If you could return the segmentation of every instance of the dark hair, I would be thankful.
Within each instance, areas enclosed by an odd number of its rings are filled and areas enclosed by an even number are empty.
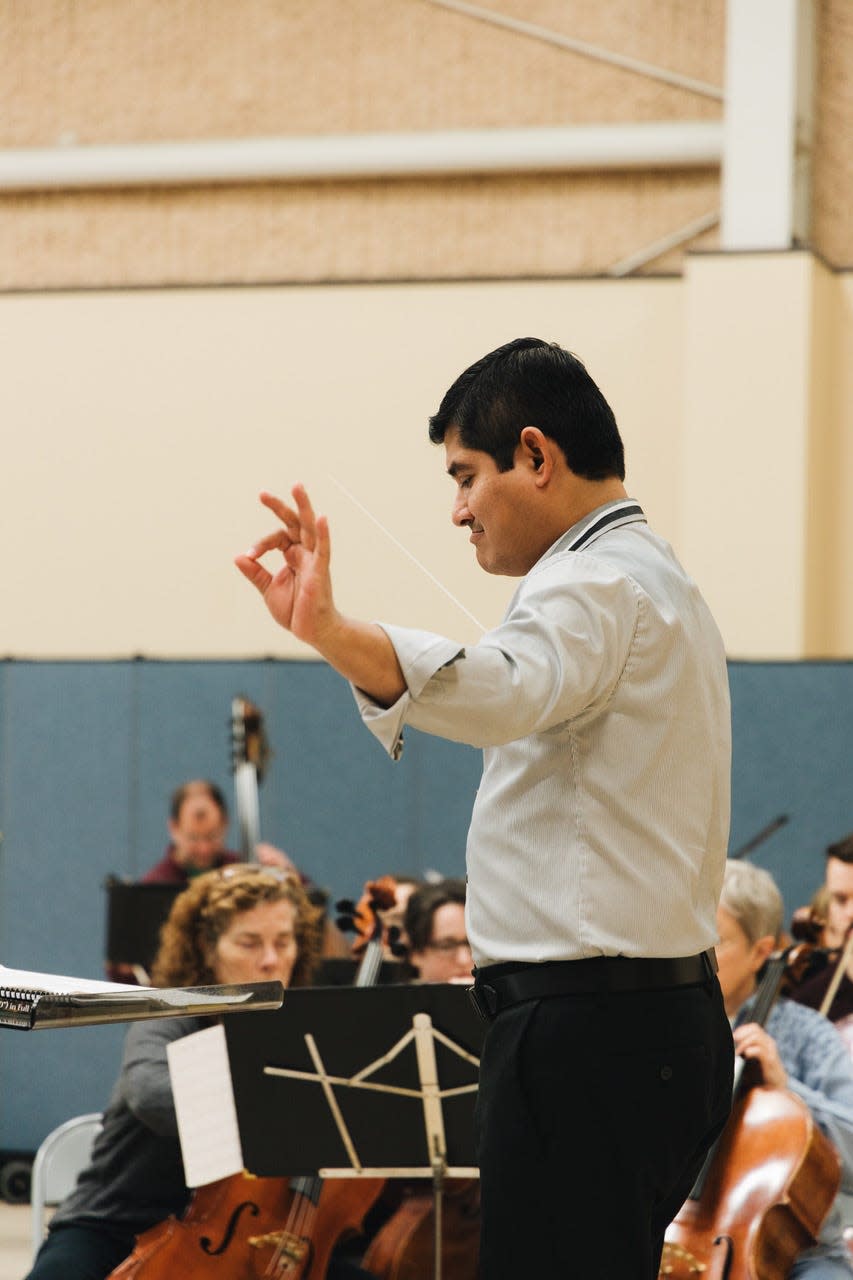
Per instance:
[[[462,879],[448,878],[438,882],[424,885],[413,892],[407,902],[404,921],[404,928],[412,951],[423,951],[431,940],[434,915],[439,908],[448,903],[457,903],[464,906],[466,898],[466,884]]]
[[[182,806],[191,796],[199,794],[205,795],[211,799],[220,811],[223,817],[227,819],[228,815],[227,805],[224,794],[217,784],[205,779],[195,779],[187,782],[178,787],[172,794],[170,801],[170,816],[173,821],[178,822]]]
[[[843,838],[839,841],[828,846],[826,850],[826,854],[827,858],[833,857],[847,864],[853,864],[853,832]]]
[[[624,449],[612,410],[580,360],[557,344],[534,338],[519,338],[492,351],[463,372],[447,391],[436,414],[430,418],[429,437],[433,443],[442,443],[448,430],[457,429],[462,447],[487,452],[495,461],[500,471],[511,470],[523,427],[534,425],[561,447],[570,469],[578,476],[592,480],[625,476]]]
[[[295,909],[295,934],[298,953],[291,980],[293,986],[308,985],[319,958],[321,911],[312,905],[300,883],[279,869],[255,864],[232,864],[226,867],[199,875],[177,897],[161,930],[159,949],[152,968],[152,985],[157,986],[186,986],[209,985],[217,981],[210,964],[211,950],[236,916],[263,903],[285,901],[292,903]]]

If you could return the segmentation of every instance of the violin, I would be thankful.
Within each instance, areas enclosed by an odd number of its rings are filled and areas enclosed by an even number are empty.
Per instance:
[[[377,966],[374,982],[386,950],[397,958],[406,955],[406,948],[401,942],[399,928],[395,925],[388,926],[383,915],[396,906],[397,881],[392,875],[385,875],[375,880],[366,881],[361,898],[356,902],[345,898],[336,904],[339,914],[336,923],[342,930],[352,932],[356,935],[352,945],[352,954],[362,959],[370,953]],[[364,983],[357,978],[356,985],[372,985],[371,981]]]
[[[659,1276],[685,1280],[701,1275],[704,1280],[784,1280],[800,1252],[813,1245],[837,1194],[841,1173],[839,1156],[803,1102],[788,1090],[760,1085],[750,1064],[738,1059],[733,1109],[721,1136],[709,1154],[694,1189],[666,1232]],[[752,1020],[763,1026],[784,980],[790,958],[795,965],[803,960],[802,950],[796,948],[770,958],[761,982]]]

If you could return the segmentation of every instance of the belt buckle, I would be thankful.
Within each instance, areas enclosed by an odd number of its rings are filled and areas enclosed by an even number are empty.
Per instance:
[[[474,1008],[480,1017],[485,1021],[489,1022],[493,1020],[498,1010],[498,996],[494,988],[485,983],[476,984],[471,987],[467,988],[469,997]]]

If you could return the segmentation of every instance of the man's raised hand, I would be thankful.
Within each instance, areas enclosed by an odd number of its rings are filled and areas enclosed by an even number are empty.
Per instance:
[[[326,517],[316,517],[304,487],[298,483],[292,490],[295,509],[274,495],[264,492],[259,496],[261,501],[281,522],[279,527],[261,539],[244,554],[234,558],[239,571],[258,589],[275,621],[299,639],[318,648],[325,629],[335,622],[330,573],[330,538]],[[277,571],[269,572],[261,561],[266,553],[280,551],[284,562]]]

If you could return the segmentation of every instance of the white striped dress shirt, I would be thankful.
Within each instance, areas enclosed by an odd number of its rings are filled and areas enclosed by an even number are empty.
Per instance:
[[[404,725],[484,749],[484,771],[471,818],[467,847],[469,937],[477,966],[508,961],[538,962],[604,955],[673,957],[696,954],[716,943],[715,915],[726,855],[730,798],[730,709],[724,645],[708,608],[666,542],[650,531],[638,504],[626,499],[600,507],[566,532],[521,580],[501,624],[470,648],[431,633],[383,625],[397,652],[408,688],[387,710],[355,690],[362,718],[394,759],[400,756]]]

